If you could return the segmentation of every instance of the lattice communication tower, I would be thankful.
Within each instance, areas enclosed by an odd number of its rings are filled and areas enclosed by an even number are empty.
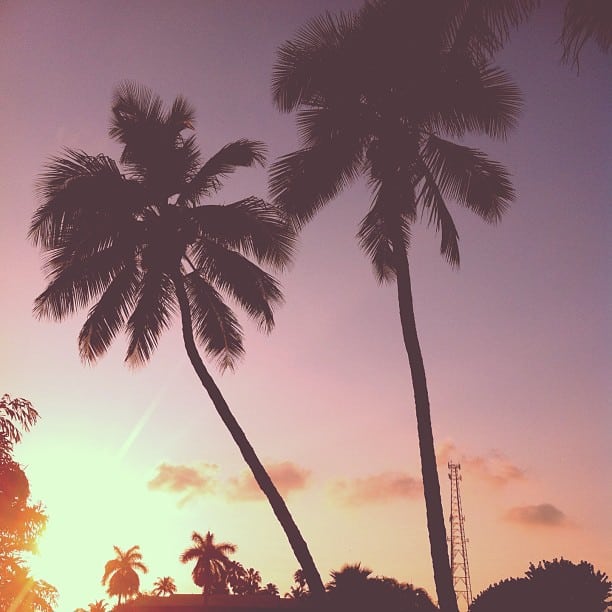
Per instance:
[[[464,598],[469,608],[472,602],[472,594],[467,549],[467,540],[464,527],[465,519],[463,513],[460,492],[460,482],[462,478],[460,471],[460,464],[448,462],[449,478],[451,482],[451,504],[450,523],[451,527],[450,544],[451,572],[452,570],[454,588],[457,599]]]

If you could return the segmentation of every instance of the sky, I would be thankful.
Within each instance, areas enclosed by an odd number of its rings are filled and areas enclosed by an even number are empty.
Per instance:
[[[144,591],[160,576],[173,576],[181,592],[199,592],[191,580],[191,568],[177,561],[195,530],[238,545],[235,558],[287,592],[297,564],[269,506],[253,486],[238,451],[191,368],[176,323],[166,332],[148,366],[135,370],[123,364],[126,342],[122,336],[93,368],[80,363],[76,340],[85,312],[61,324],[32,317],[33,300],[45,287],[40,255],[27,239],[28,224],[38,203],[34,184],[49,158],[67,147],[119,157],[119,148],[107,137],[112,91],[125,78],[147,85],[168,103],[181,93],[196,107],[198,141],[205,157],[239,137],[265,141],[270,162],[298,146],[294,117],[276,112],[269,88],[276,48],[322,11],[357,8],[362,3],[352,0],[160,1],[3,0],[0,5],[0,239],[1,249],[0,392],[31,400],[42,418],[14,452],[30,479],[32,499],[44,502],[50,520],[31,571],[60,589],[59,611],[70,611],[106,596],[100,581],[114,544],[124,549],[138,544],[151,571],[140,579]],[[518,197],[499,226],[490,226],[453,206],[461,241],[462,269],[453,271],[438,253],[438,238],[427,227],[416,227],[410,252],[417,321],[428,379],[445,515],[449,514],[450,490],[446,462],[462,463],[462,496],[474,595],[501,578],[522,575],[530,563],[561,556],[611,572],[610,415],[610,245],[611,61],[590,43],[584,47],[579,72],[559,63],[560,3],[546,1],[496,59],[519,83],[525,103],[519,126],[506,143],[470,140],[510,170]],[[286,298],[271,335],[261,334],[241,316],[246,332],[246,356],[234,373],[211,369],[235,414],[286,499],[324,578],[346,563],[360,562],[379,574],[411,582],[434,595],[421,486],[413,398],[393,286],[379,286],[354,237],[371,200],[364,184],[359,182],[336,199],[303,231],[294,265],[280,277]],[[226,203],[250,195],[267,197],[267,172],[260,168],[236,172],[214,203]]]

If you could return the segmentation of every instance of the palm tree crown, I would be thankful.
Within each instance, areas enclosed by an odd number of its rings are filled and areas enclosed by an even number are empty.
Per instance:
[[[110,596],[117,596],[120,604],[122,598],[129,598],[135,596],[139,591],[140,582],[137,570],[147,574],[148,569],[142,561],[142,555],[138,545],[136,545],[123,552],[118,546],[113,546],[116,556],[115,558],[110,560],[106,563],[102,580],[103,585],[108,584],[107,591]]]
[[[14,444],[20,442],[21,438],[21,430],[28,432],[40,416],[29,401],[22,398],[11,398],[8,394],[4,394],[0,399],[0,461],[9,461],[12,454]]]
[[[165,577],[161,577],[156,580],[153,586],[152,594],[156,596],[172,595],[177,592],[177,588],[173,578],[167,576]]]
[[[228,556],[236,551],[237,547],[230,543],[214,543],[214,535],[209,530],[203,538],[199,533],[194,531],[192,537],[194,545],[188,548],[181,554],[180,559],[181,563],[187,563],[193,560],[197,561],[191,574],[196,585],[202,587],[204,594],[211,594],[221,587],[225,587],[226,580],[231,561]]]

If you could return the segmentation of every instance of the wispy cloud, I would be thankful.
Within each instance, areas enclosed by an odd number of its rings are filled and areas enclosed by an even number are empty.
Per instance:
[[[470,455],[460,452],[454,443],[447,441],[440,445],[437,452],[438,464],[442,469],[450,460],[461,463],[461,469],[494,486],[504,486],[512,482],[525,480],[526,476],[525,470],[516,465],[500,452],[493,450],[481,455]]]
[[[196,466],[174,465],[163,463],[157,467],[157,475],[146,484],[150,490],[162,490],[181,494],[179,506],[183,505],[195,497],[215,492],[218,482],[215,476],[219,466],[212,464],[200,464]]]
[[[509,521],[529,526],[535,526],[556,527],[568,525],[568,521],[565,513],[553,505],[548,503],[536,505],[530,505],[513,507],[505,514],[505,519]]]
[[[349,480],[338,480],[331,484],[331,494],[333,498],[346,505],[387,502],[392,500],[419,497],[423,491],[421,481],[407,474],[394,472],[384,472],[366,477]]]
[[[282,495],[286,495],[293,491],[303,489],[307,486],[311,473],[310,471],[295,464],[289,461],[267,464],[266,469],[276,487]],[[227,497],[232,500],[255,500],[262,499],[262,493],[250,470],[244,470],[239,476],[228,479],[227,483],[226,492]]]

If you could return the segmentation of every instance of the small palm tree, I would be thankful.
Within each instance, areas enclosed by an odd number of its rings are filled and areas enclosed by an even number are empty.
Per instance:
[[[243,594],[244,585],[247,572],[243,565],[239,561],[229,560],[226,567],[226,578],[227,586],[232,589],[232,593],[238,595]]]
[[[35,423],[40,416],[29,401],[22,398],[11,398],[8,394],[4,394],[0,399],[0,461],[5,461],[10,459],[13,449],[13,445],[21,440],[22,431],[27,432]]]
[[[203,594],[207,595],[226,588],[227,576],[231,561],[228,556],[236,551],[237,547],[230,543],[215,543],[213,535],[209,530],[203,538],[199,533],[194,531],[192,535],[194,546],[188,548],[181,554],[180,561],[184,564],[194,560],[196,561],[192,574],[194,583],[202,589]]]
[[[277,585],[273,583],[267,583],[264,588],[263,591],[268,594],[271,595],[275,596],[279,596],[279,590]]]
[[[176,585],[172,577],[167,576],[165,577],[161,577],[156,580],[153,586],[152,594],[156,596],[163,596],[167,595],[169,596],[176,593],[177,589]]]
[[[244,579],[245,587],[245,594],[249,595],[257,593],[260,589],[262,579],[259,571],[251,567],[246,570],[246,574]]]
[[[107,606],[107,604],[102,600],[97,600],[97,601],[88,605],[89,611],[90,612],[106,612]]]
[[[35,315],[60,320],[86,306],[92,305],[78,339],[81,359],[93,363],[106,352],[114,338],[124,329],[129,337],[126,361],[132,365],[146,364],[176,312],[180,313],[184,345],[192,366],[265,495],[314,591],[324,592],[322,581],[306,544],[285,503],[229,407],[198,352],[197,342],[222,368],[232,368],[243,353],[242,328],[224,296],[234,300],[267,332],[274,326],[273,308],[283,300],[277,281],[257,264],[283,269],[292,255],[295,237],[279,210],[254,196],[226,205],[203,204],[220,190],[224,179],[238,168],[263,164],[265,148],[262,143],[243,139],[228,144],[204,163],[194,137],[183,132],[193,129],[194,111],[184,98],[178,97],[167,112],[160,98],[147,89],[125,82],[115,93],[110,135],[123,146],[121,161],[124,171],[109,157],[70,150],[50,163],[39,184],[43,201],[33,216],[30,238],[47,254],[48,286],[35,301]]]
[[[137,595],[139,591],[140,582],[137,570],[147,574],[148,569],[142,561],[142,555],[140,551],[140,547],[137,545],[130,548],[126,551],[122,551],[119,547],[113,545],[116,555],[116,557],[105,564],[105,568],[102,580],[104,586],[108,581],[107,591],[110,596],[117,596],[119,605],[123,596],[124,599],[132,598]]]

